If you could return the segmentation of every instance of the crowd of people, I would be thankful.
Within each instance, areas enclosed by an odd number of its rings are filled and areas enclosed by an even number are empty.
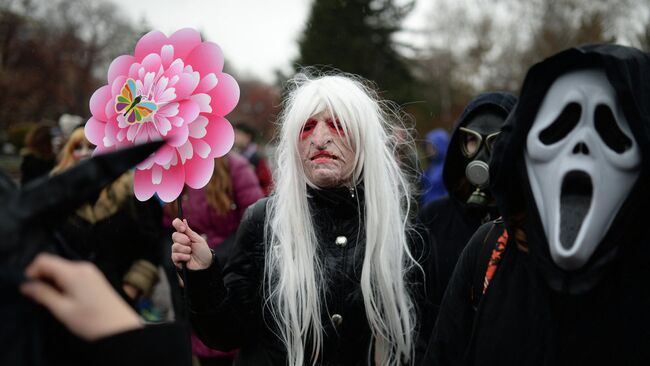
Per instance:
[[[4,358],[32,364],[109,364],[122,356],[121,364],[191,365],[224,365],[540,365],[641,364],[650,361],[650,287],[650,244],[642,215],[650,201],[650,55],[634,48],[610,44],[598,44],[567,49],[531,66],[518,95],[488,90],[472,99],[458,118],[451,133],[437,129],[426,135],[423,159],[431,165],[414,175],[418,153],[407,116],[395,105],[382,99],[369,81],[348,73],[298,74],[290,80],[280,116],[274,172],[256,144],[255,130],[244,123],[235,124],[235,150],[216,160],[212,177],[206,188],[182,192],[183,219],[178,219],[178,203],[138,202],[133,195],[131,175],[122,159],[108,156],[102,166],[114,166],[112,179],[75,179],[97,158],[87,159],[93,150],[80,127],[72,132],[55,162],[51,150],[37,152],[49,163],[39,165],[44,175],[20,190],[0,175],[0,201],[9,202],[7,213],[26,220],[0,225],[8,240],[0,249],[15,247],[24,235],[15,234],[23,221],[48,229],[28,241],[48,241],[47,253],[19,256],[6,263],[22,271],[0,270],[0,278],[17,293],[14,304],[39,303],[29,324],[41,335],[24,343],[42,353],[36,358]],[[44,209],[27,210],[29,194],[47,196],[48,188],[65,181],[71,191],[84,184],[97,185],[97,193],[59,198],[57,220],[38,222]],[[15,203],[5,198],[24,191]]]

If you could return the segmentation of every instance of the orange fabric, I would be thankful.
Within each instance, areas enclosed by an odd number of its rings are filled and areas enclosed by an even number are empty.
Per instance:
[[[498,239],[495,247],[492,252],[485,275],[484,279],[483,290],[483,295],[487,290],[488,286],[494,276],[495,273],[501,260],[502,255],[506,248],[507,243],[508,239],[508,235],[507,230],[504,229],[503,233],[501,235]]]

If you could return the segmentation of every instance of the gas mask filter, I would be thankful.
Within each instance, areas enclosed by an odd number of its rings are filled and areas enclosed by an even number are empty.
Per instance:
[[[564,74],[556,79],[546,94],[527,137],[524,157],[531,188],[547,240],[553,261],[564,270],[578,270],[585,264],[603,239],[639,175],[641,157],[638,145],[633,136],[615,93],[603,70],[585,69]]]
[[[461,151],[466,158],[471,159],[465,169],[465,175],[467,179],[475,188],[467,200],[467,204],[474,206],[483,207],[488,206],[491,200],[487,188],[489,184],[489,166],[487,162],[492,152],[493,145],[496,139],[499,134],[499,130],[504,121],[503,117],[491,111],[483,111],[470,120],[466,127],[460,127],[461,139]]]

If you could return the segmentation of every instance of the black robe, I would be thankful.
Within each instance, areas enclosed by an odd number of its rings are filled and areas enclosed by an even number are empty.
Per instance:
[[[424,363],[428,365],[594,365],[606,364],[627,365],[647,364],[650,359],[650,240],[645,223],[647,206],[650,202],[648,188],[650,156],[650,56],[635,49],[613,45],[592,45],[567,50],[533,66],[525,79],[518,104],[506,123],[493,157],[491,176],[492,189],[509,233],[509,241],[495,275],[475,309],[470,296],[478,268],[486,268],[480,255],[489,223],[479,229],[462,254],[444,298]],[[641,171],[636,183],[605,236],[585,266],[576,271],[564,271],[555,265],[551,257],[525,169],[524,156],[525,141],[544,96],[555,79],[566,72],[593,67],[602,67],[614,89],[642,154]],[[526,250],[513,239],[516,228],[522,229],[526,236]]]

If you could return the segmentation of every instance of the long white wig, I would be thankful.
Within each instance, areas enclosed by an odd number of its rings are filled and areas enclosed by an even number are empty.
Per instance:
[[[338,132],[346,138],[355,153],[352,177],[349,182],[351,187],[363,181],[365,200],[365,250],[361,280],[361,285],[367,317],[372,331],[375,350],[374,358],[382,365],[397,365],[412,360],[415,311],[406,281],[407,273],[415,264],[407,243],[411,205],[410,181],[402,170],[397,156],[396,145],[408,143],[405,133],[395,134],[394,127],[403,127],[400,116],[388,103],[380,101],[376,94],[356,77],[341,74],[311,78],[304,74],[298,74],[292,81],[293,88],[286,99],[280,119],[281,129],[277,154],[278,163],[275,178],[275,198],[270,200],[264,234],[268,241],[264,284],[266,303],[270,309],[281,338],[287,349],[288,365],[297,366],[308,362],[315,363],[322,349],[323,329],[321,322],[321,302],[324,293],[323,264],[317,254],[317,240],[308,202],[307,185],[317,188],[305,175],[299,155],[298,144],[303,125],[312,116],[326,110],[340,121],[342,130]],[[305,357],[308,342],[311,347],[309,359]]]

